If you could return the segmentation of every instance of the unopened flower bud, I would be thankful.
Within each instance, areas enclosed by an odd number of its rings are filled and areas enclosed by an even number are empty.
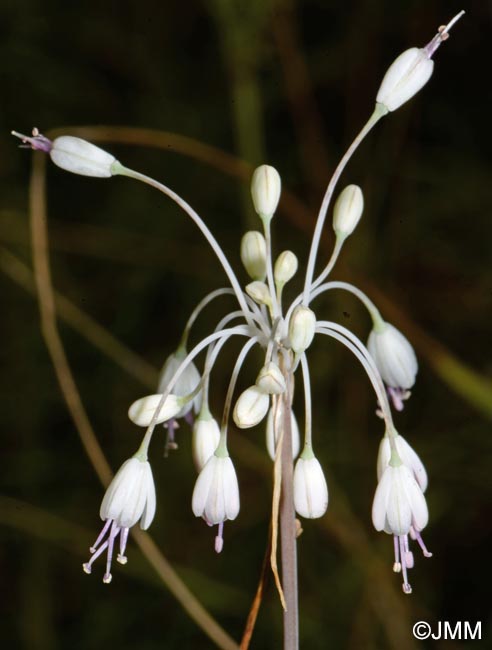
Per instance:
[[[295,353],[299,354],[305,351],[311,345],[315,333],[316,317],[313,311],[307,307],[300,305],[293,312],[289,324],[289,337],[292,349]]]
[[[276,449],[281,430],[284,425],[283,421],[284,411],[283,401],[279,399],[276,405],[269,409],[266,425],[266,446],[271,459],[274,460],[275,458]],[[292,455],[294,459],[298,456],[300,448],[300,436],[298,424],[293,411],[291,409],[291,423],[292,445]]]
[[[139,426],[148,427],[152,421],[155,412],[162,398],[162,394],[154,394],[142,398],[134,402],[130,407],[128,413],[130,420]],[[159,411],[155,424],[159,424],[177,416],[183,405],[183,399],[172,394],[167,397]]]
[[[220,430],[217,421],[211,416],[205,417],[201,415],[196,419],[193,427],[192,444],[192,451],[193,459],[198,472],[201,470],[209,459],[214,453],[219,443],[220,437]]]
[[[319,461],[311,453],[311,457],[304,458],[303,455],[297,460],[294,471],[293,485],[294,491],[294,503],[296,512],[303,517],[312,519],[322,517],[325,513],[328,506],[328,489],[325,477]]]
[[[262,165],[256,169],[253,175],[251,185],[251,192],[255,210],[262,219],[270,220],[275,212],[279,201],[281,190],[281,180],[277,171],[274,167],[267,165]]]
[[[52,142],[47,138],[39,133],[38,129],[33,129],[32,136],[25,136],[14,131],[12,133],[34,149],[43,151],[49,154],[53,162],[61,168],[67,171],[81,175],[95,177],[110,177],[114,175],[114,166],[119,164],[113,155],[94,145],[82,139],[71,136],[60,136]]]
[[[266,275],[266,244],[264,236],[259,231],[249,231],[242,237],[240,251],[240,256],[243,264],[249,276],[254,280],[264,280]]]
[[[286,388],[285,380],[278,366],[271,361],[262,368],[256,380],[256,386],[266,393],[271,394],[279,394],[285,392]]]
[[[296,255],[290,251],[283,251],[278,257],[275,263],[274,272],[274,278],[276,283],[282,286],[291,280],[297,271],[298,265],[298,261]]]
[[[250,428],[261,422],[267,413],[270,401],[269,395],[256,386],[251,386],[242,393],[236,402],[233,414],[234,421],[239,428]]]
[[[268,306],[271,304],[271,296],[268,287],[265,282],[258,281],[254,281],[246,286],[246,292],[256,303],[260,304],[264,304]]]
[[[352,234],[358,223],[362,214],[364,205],[363,196],[360,186],[355,185],[349,185],[341,192],[335,204],[333,214],[333,227],[336,234],[339,237],[345,238]]]

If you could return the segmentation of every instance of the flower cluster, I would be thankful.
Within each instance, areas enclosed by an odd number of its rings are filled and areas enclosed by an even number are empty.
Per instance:
[[[318,216],[306,269],[303,291],[284,308],[284,289],[300,269],[295,253],[286,249],[273,260],[271,225],[281,197],[281,179],[275,168],[264,164],[254,171],[251,186],[252,200],[262,229],[247,232],[241,240],[240,257],[249,279],[244,288],[208,227],[190,205],[161,183],[123,166],[110,154],[89,143],[67,135],[50,141],[35,130],[30,137],[18,135],[28,146],[49,153],[54,163],[67,171],[95,177],[125,176],[147,183],[175,201],[200,228],[225,270],[230,286],[213,291],[199,303],[186,324],[179,346],[164,364],[155,393],[137,399],[129,408],[128,416],[135,425],[146,428],[138,453],[124,463],[108,487],[99,512],[105,524],[83,569],[89,574],[97,557],[108,550],[104,583],[111,580],[110,568],[115,541],[119,535],[120,551],[116,560],[126,564],[125,551],[129,529],[139,521],[142,529],[148,528],[154,516],[156,503],[155,490],[147,453],[156,426],[163,423],[167,429],[166,451],[177,449],[176,432],[183,418],[192,426],[193,461],[198,473],[192,496],[192,512],[211,526],[218,526],[215,543],[217,553],[223,550],[224,523],[237,517],[240,510],[239,484],[228,448],[231,415],[238,429],[249,429],[264,422],[267,450],[277,470],[295,461],[292,486],[295,511],[304,518],[321,518],[328,508],[328,486],[322,466],[314,451],[310,378],[308,356],[316,336],[323,335],[335,339],[351,351],[361,363],[373,387],[385,427],[377,462],[378,482],[371,515],[376,529],[393,535],[395,554],[394,571],[402,572],[404,593],[411,593],[407,572],[414,564],[408,538],[417,540],[425,556],[430,556],[420,536],[429,519],[425,495],[428,475],[416,452],[396,431],[390,404],[400,412],[414,385],[418,367],[413,347],[401,332],[385,321],[372,301],[357,287],[341,281],[327,281],[347,239],[353,234],[365,210],[362,188],[352,183],[340,192],[331,214],[335,243],[331,257],[317,277],[313,277],[321,235],[338,180],[353,152],[373,126],[384,116],[398,108],[424,86],[433,72],[432,54],[445,39],[459,14],[422,49],[413,48],[400,55],[387,71],[377,95],[374,112],[341,161],[329,183]],[[373,325],[366,345],[344,326],[322,318],[312,309],[315,298],[332,290],[350,291],[366,306]],[[246,339],[233,368],[220,421],[213,416],[209,401],[211,372],[224,345],[234,336]],[[238,306],[218,320],[215,330],[188,351],[190,331],[199,315],[213,301],[232,294]],[[236,384],[246,358],[254,346],[261,348],[263,359],[253,383],[235,398]],[[303,441],[293,409],[294,387],[300,370],[304,401]],[[203,366],[200,372],[194,362],[204,352]]]

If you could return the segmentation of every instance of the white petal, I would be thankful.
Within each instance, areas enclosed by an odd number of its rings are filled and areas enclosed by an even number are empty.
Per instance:
[[[234,466],[231,459],[229,457],[225,459],[223,481],[223,489],[225,497],[225,512],[227,520],[234,520],[238,515],[240,508],[239,486],[238,485],[237,477]]]
[[[373,502],[372,511],[372,519],[374,527],[378,531],[384,530],[386,522],[386,517],[388,501],[390,497],[392,484],[392,468],[388,467],[383,473],[381,478],[377,486]]]
[[[196,517],[202,517],[205,511],[205,508],[209,493],[215,471],[216,462],[218,460],[216,456],[212,456],[207,462],[199,474],[194,487],[192,499],[192,510]]]
[[[194,363],[190,362],[185,368],[172,388],[172,394],[181,397],[188,395],[195,390],[201,379],[199,371]],[[163,393],[179,367],[186,357],[186,354],[179,354],[175,353],[170,355],[164,364],[160,374],[158,386],[158,392]],[[201,402],[201,393],[193,400],[184,405],[175,417],[183,417],[190,411],[193,406],[198,410]]]
[[[267,450],[272,460],[275,460],[275,453],[277,442],[276,432],[280,430],[281,424],[283,421],[283,408],[282,401],[279,399],[276,405],[269,409],[266,425],[266,442]],[[300,449],[300,436],[299,427],[293,411],[291,411],[292,452],[293,458],[294,459],[298,456]],[[274,411],[276,415],[275,419],[276,425],[274,428],[274,420],[273,415]]]
[[[396,438],[397,449],[405,465],[407,465],[413,472],[418,483],[423,493],[427,489],[428,483],[427,473],[423,464],[419,456],[407,441],[400,435]]]
[[[410,471],[403,465],[396,468],[390,467],[385,472],[392,471],[392,479],[390,495],[388,500],[386,516],[387,520],[387,525],[394,535],[401,535],[408,534],[412,521],[412,513],[411,504],[407,496],[405,485],[408,478],[412,478]]]
[[[55,139],[50,153],[50,157],[55,164],[61,168],[76,174],[95,177],[112,177],[112,166],[116,161],[114,156],[94,145],[82,139],[71,136],[62,136]]]
[[[115,475],[107,488],[100,507],[100,517],[104,520],[111,518],[110,512],[121,511],[121,502],[122,486],[128,479],[132,475],[138,470],[138,459],[134,458],[130,458],[124,462]],[[115,500],[118,501],[115,507],[114,505]]]
[[[140,528],[143,530],[147,530],[151,524],[155,515],[156,509],[156,497],[155,486],[151,468],[149,463],[146,473],[146,501],[140,524]]]

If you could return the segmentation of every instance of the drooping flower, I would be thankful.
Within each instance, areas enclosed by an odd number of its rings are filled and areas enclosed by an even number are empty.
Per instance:
[[[398,466],[389,465],[384,471],[378,484],[373,502],[372,513],[373,523],[376,529],[393,535],[394,539],[395,562],[393,568],[395,572],[402,572],[403,580],[402,588],[405,593],[410,594],[412,589],[408,581],[407,570],[413,567],[414,563],[413,555],[409,548],[408,534],[418,539],[425,556],[430,558],[430,554],[421,540],[420,533],[428,523],[428,511],[426,501],[422,491],[417,482],[411,469],[402,464]]]
[[[319,462],[312,452],[307,454],[304,450],[295,466],[293,479],[294,499],[294,504],[296,512],[303,517],[312,519],[322,517],[326,512],[328,505],[328,489],[325,477],[323,471]]]
[[[110,572],[114,545],[119,534],[120,538],[119,551],[117,561],[122,564],[126,564],[127,560],[125,553],[129,530],[133,526],[140,520],[140,528],[145,531],[151,524],[155,514],[156,506],[156,498],[154,482],[151,468],[149,462],[134,456],[123,463],[106,490],[100,509],[100,517],[105,523],[102,530],[95,543],[90,549],[92,555],[89,561],[83,564],[83,568],[86,573],[91,574],[93,562],[107,549],[107,559],[103,582],[107,584],[111,582],[112,576]]]
[[[398,454],[403,462],[412,472],[422,492],[426,491],[428,483],[427,472],[419,456],[403,436],[397,434],[394,440]],[[377,475],[379,481],[385,470],[389,465],[391,457],[391,447],[388,435],[385,435],[382,439],[379,448],[377,462]]]
[[[239,428],[250,428],[257,425],[263,420],[267,413],[270,402],[270,395],[256,385],[248,388],[241,394],[236,402],[233,414],[234,421]]]
[[[418,367],[417,359],[412,346],[403,334],[389,323],[382,321],[372,329],[367,342],[367,348],[388,388],[388,392],[397,410],[403,410],[403,401],[410,396],[409,390],[414,385]]]
[[[227,520],[233,520],[237,517],[240,508],[239,489],[236,473],[230,456],[219,456],[215,453],[207,462],[198,477],[194,488],[192,500],[192,509],[196,517],[204,517],[209,524],[218,524]]]

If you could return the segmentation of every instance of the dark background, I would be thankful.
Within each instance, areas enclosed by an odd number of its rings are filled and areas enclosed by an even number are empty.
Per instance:
[[[18,148],[8,131],[96,125],[140,127],[187,136],[231,153],[253,165],[266,161],[278,167],[284,183],[308,209],[306,214],[285,201],[273,223],[275,251],[290,247],[305,261],[314,217],[331,170],[369,114],[386,67],[405,48],[426,45],[438,27],[463,7],[468,11],[437,55],[433,79],[412,101],[383,120],[361,148],[341,181],[361,184],[367,201],[363,221],[348,243],[333,277],[356,281],[381,305],[383,313],[413,340],[422,365],[414,393],[397,426],[422,456],[431,477],[427,496],[431,515],[425,538],[435,557],[427,561],[417,552],[410,597],[401,592],[399,576],[392,574],[392,540],[373,530],[369,512],[375,487],[375,460],[381,429],[369,383],[356,363],[333,343],[317,341],[310,352],[314,403],[314,441],[330,486],[330,507],[323,521],[304,522],[299,548],[301,648],[415,648],[427,646],[412,639],[411,628],[415,620],[482,621],[483,647],[490,647],[490,504],[492,376],[490,324],[492,303],[490,118],[491,4],[485,1],[401,0],[336,2],[327,0],[171,2],[3,1],[0,6],[1,129],[0,290],[2,298],[1,395],[2,431],[0,521],[2,525],[0,618],[2,647],[34,649],[95,648],[208,648],[214,646],[157,579],[132,540],[127,568],[114,567],[112,586],[103,586],[101,561],[88,578],[80,569],[100,526],[98,511],[103,492],[66,409],[39,328],[37,303],[29,289],[31,260],[29,240],[28,185],[32,154]],[[205,293],[225,283],[222,272],[196,228],[175,206],[152,190],[121,178],[104,181],[66,174],[51,164],[48,168],[49,227],[54,284],[61,293],[156,369],[174,348],[191,308]],[[271,486],[270,467],[263,449],[263,428],[231,433],[231,448],[240,481],[242,506],[239,518],[227,527],[223,555],[213,553],[213,533],[191,514],[190,501],[194,478],[188,427],[183,425],[178,453],[162,458],[163,438],[157,435],[150,452],[158,493],[158,514],[149,532],[194,593],[233,637],[239,640],[257,583],[267,536]],[[245,282],[238,255],[240,235],[255,224],[245,184],[230,163],[223,169],[197,159],[196,143],[183,156],[179,144],[163,135],[164,149],[110,142],[103,145],[127,165],[160,179],[185,197],[207,221]],[[134,452],[141,433],[125,417],[129,403],[151,390],[62,321],[61,334],[89,417],[113,469]],[[251,648],[281,647],[281,610],[270,579]],[[348,325],[365,340],[369,325],[366,314],[349,296],[338,296],[318,302],[317,313]],[[233,343],[214,374],[211,400],[220,415],[235,348]],[[194,342],[212,329],[226,301],[206,311],[194,330]],[[253,357],[240,386],[251,384],[261,359]],[[469,647],[464,643],[440,641],[428,647]],[[324,256],[331,243],[328,225]]]

